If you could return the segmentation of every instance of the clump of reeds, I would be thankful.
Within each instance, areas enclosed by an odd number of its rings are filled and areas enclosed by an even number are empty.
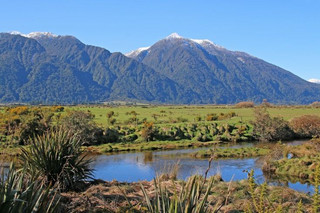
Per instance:
[[[159,177],[158,178],[158,179],[163,180],[177,180],[178,174],[180,167],[180,161],[179,161],[175,163],[170,165],[166,165],[161,169],[161,173],[156,175]]]
[[[159,212],[165,212],[172,213],[170,212],[185,213],[189,213],[198,212],[196,213],[208,212],[209,207],[207,202],[208,196],[212,187],[214,179],[212,177],[208,182],[205,188],[204,183],[205,179],[199,176],[191,176],[186,183],[182,185],[180,192],[179,193],[175,184],[173,187],[173,192],[169,192],[168,187],[164,186],[158,178],[154,180],[155,191],[155,195],[151,198],[147,193],[142,185],[141,186],[146,203],[146,207],[148,212],[156,213]]]

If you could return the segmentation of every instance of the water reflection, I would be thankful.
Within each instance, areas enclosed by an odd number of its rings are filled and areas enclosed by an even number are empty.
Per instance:
[[[185,179],[191,175],[196,174],[204,174],[208,167],[208,161],[203,159],[196,159],[190,158],[188,154],[205,148],[198,148],[196,149],[188,149],[164,151],[133,153],[126,153],[111,155],[105,155],[97,156],[92,165],[95,171],[94,177],[96,178],[110,181],[115,179],[119,181],[126,181],[130,182],[142,180],[151,180],[158,174],[171,167],[179,161],[178,179]],[[276,185],[283,185],[299,191],[308,192],[313,192],[313,187],[306,183],[302,183],[282,177],[265,177],[261,169],[263,160],[260,158],[251,158],[247,159],[226,159],[214,160],[210,169],[207,175],[212,175],[220,173],[224,181],[247,179],[246,169],[248,171],[254,168],[257,182],[262,183],[266,180],[269,184]],[[231,148],[237,148],[249,146],[254,146],[251,142],[250,144],[236,144]],[[295,145],[303,143],[305,141],[293,141],[288,145]]]

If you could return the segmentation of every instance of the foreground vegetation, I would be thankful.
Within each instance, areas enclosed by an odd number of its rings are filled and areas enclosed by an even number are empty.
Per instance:
[[[112,182],[102,182],[94,184],[80,192],[63,193],[64,198],[67,202],[64,206],[68,212],[88,212],[92,211],[119,212],[315,212],[312,207],[316,205],[313,197],[284,187],[275,186],[259,185],[255,183],[254,179],[250,178],[246,180],[230,182],[225,182],[217,176],[204,180],[204,178],[199,176],[192,176],[187,181],[167,179],[156,179],[150,182],[122,183],[114,181]],[[160,211],[165,209],[167,211]]]
[[[19,158],[25,165],[22,170],[18,170],[11,166],[7,174],[0,177],[0,211],[10,212],[131,212],[217,212],[238,211],[261,212],[318,212],[320,198],[318,188],[320,177],[319,165],[314,173],[315,177],[315,194],[311,196],[283,187],[277,187],[257,184],[254,178],[253,171],[248,172],[248,179],[234,182],[224,182],[219,175],[207,177],[207,173],[203,176],[191,176],[187,181],[177,180],[175,174],[163,174],[149,182],[128,183],[108,182],[97,180],[90,181],[92,171],[89,167],[88,161],[81,151],[78,138],[60,129],[45,134],[30,141],[30,146],[28,150],[23,149],[23,153]],[[209,161],[208,172],[211,166],[211,161]]]
[[[317,212],[319,208],[319,194],[318,190],[319,181],[320,139],[320,119],[317,115],[320,109],[313,107],[276,107],[266,106],[255,107],[246,105],[244,106],[220,107],[204,106],[118,107],[114,108],[102,107],[29,107],[25,106],[13,107],[4,107],[0,109],[0,158],[7,162],[16,157],[16,166],[12,166],[8,173],[3,172],[0,181],[0,213],[3,208],[7,212],[59,212],[63,211],[86,212],[91,211],[124,212],[213,212],[234,210],[252,212]],[[194,176],[185,181],[175,179],[176,175],[163,175],[150,182],[131,183],[105,182],[92,179],[92,171],[89,166],[88,152],[101,154],[110,152],[172,149],[208,146],[209,149],[190,154],[192,157],[213,159],[224,158],[235,158],[265,156],[264,172],[274,175],[298,177],[314,184],[316,189],[313,197],[286,188],[256,184],[253,173],[248,172],[248,180],[227,183],[217,176],[208,178],[206,177]],[[271,148],[262,146],[234,149],[211,148],[215,144],[245,141],[268,141],[289,140],[295,138],[315,138],[309,142],[294,148],[275,142]]]

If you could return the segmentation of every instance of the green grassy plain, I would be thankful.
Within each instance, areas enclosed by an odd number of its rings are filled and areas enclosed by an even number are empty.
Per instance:
[[[107,119],[106,114],[111,111],[115,111],[116,124],[122,124],[131,117],[130,112],[134,111],[138,113],[137,117],[140,121],[145,118],[150,122],[151,121],[156,124],[169,123],[173,123],[172,121],[176,121],[175,123],[179,123],[176,118],[184,118],[188,120],[185,122],[195,122],[195,119],[200,116],[203,123],[207,114],[213,113],[217,114],[235,112],[237,116],[219,122],[236,123],[240,121],[247,122],[254,119],[254,108],[235,108],[234,106],[200,105],[179,105],[157,106],[153,105],[149,106],[117,106],[113,107],[107,106],[90,106],[79,106],[65,107],[66,110],[78,110],[89,111],[95,115],[95,121],[103,126],[107,126]],[[280,116],[287,120],[304,115],[320,115],[320,108],[312,108],[308,106],[281,106],[277,107],[267,108],[271,116]],[[157,119],[156,121],[152,115],[157,114]]]

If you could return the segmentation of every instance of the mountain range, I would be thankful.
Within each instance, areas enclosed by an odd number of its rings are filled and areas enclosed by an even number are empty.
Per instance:
[[[60,36],[49,33],[32,33],[28,34],[14,33],[0,33],[0,103],[31,103],[54,104],[96,103],[108,101],[133,101],[151,103],[182,104],[230,104],[242,101],[253,101],[260,104],[264,98],[273,103],[286,104],[306,104],[320,100],[320,85],[308,82],[283,69],[243,52],[231,51],[219,46],[208,40],[190,39],[184,38],[175,33],[157,42],[149,47],[139,49],[126,54],[118,53],[113,53],[103,48],[84,44],[73,36]]]

